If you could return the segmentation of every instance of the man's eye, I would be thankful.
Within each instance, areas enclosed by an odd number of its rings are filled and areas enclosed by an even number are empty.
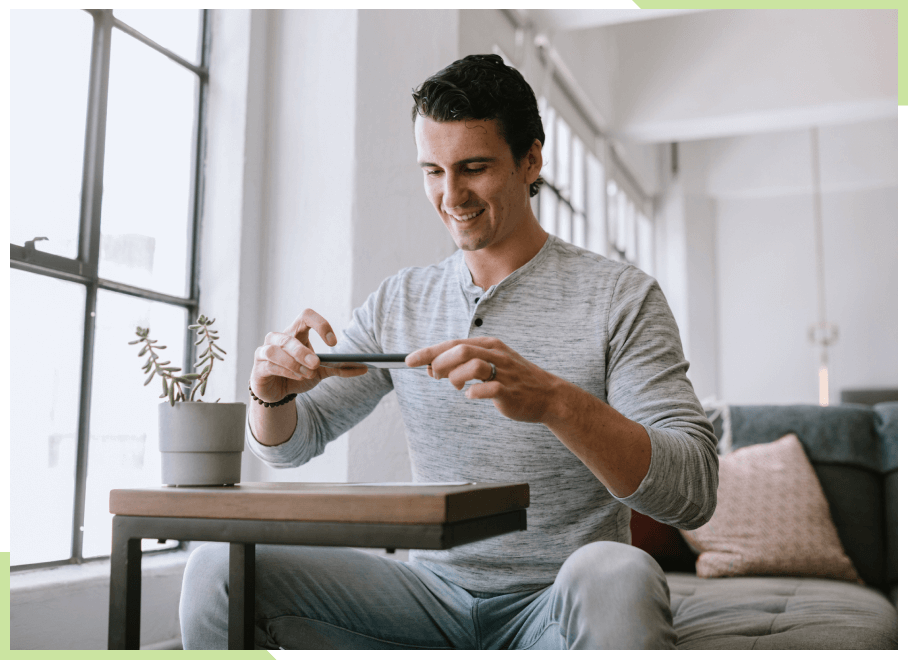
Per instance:
[[[436,176],[440,174],[441,174],[441,170],[425,170],[425,173],[430,176]]]
[[[472,174],[477,174],[483,172],[488,168],[485,167],[480,167],[476,168],[468,168],[465,172]]]

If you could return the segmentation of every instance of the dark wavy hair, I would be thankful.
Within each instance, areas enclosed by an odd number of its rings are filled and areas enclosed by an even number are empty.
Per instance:
[[[506,65],[499,55],[470,55],[453,63],[427,79],[411,93],[415,103],[410,114],[414,123],[418,115],[441,122],[469,120],[497,120],[501,135],[508,144],[516,164],[525,157],[536,138],[544,145],[545,135],[535,95],[531,87],[516,69]],[[544,180],[540,177],[530,185],[530,196],[536,196]]]

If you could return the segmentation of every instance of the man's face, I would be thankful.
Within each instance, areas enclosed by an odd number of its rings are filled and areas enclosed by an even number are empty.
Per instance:
[[[418,161],[424,173],[424,185],[427,196],[449,231],[458,247],[466,251],[474,251],[500,244],[510,238],[519,238],[519,230],[534,219],[530,205],[528,188],[538,175],[541,164],[535,164],[541,155],[535,146],[520,164],[515,164],[514,159],[494,120],[475,120],[439,122],[418,115],[414,126]]]

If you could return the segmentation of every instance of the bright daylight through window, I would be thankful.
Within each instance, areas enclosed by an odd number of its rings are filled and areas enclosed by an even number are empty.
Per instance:
[[[543,149],[543,168],[541,173],[545,182],[536,199],[535,211],[543,229],[571,243],[617,260],[632,263],[651,275],[654,273],[653,220],[640,208],[646,205],[645,201],[634,202],[630,194],[611,177],[606,178],[606,169],[596,156],[571,129],[569,125],[544,98],[540,96],[539,103],[546,139]]]
[[[610,169],[617,174],[607,176],[602,160],[587,146],[544,95],[536,97],[545,135],[542,175],[544,184],[533,200],[533,210],[543,229],[570,243],[616,260],[633,264],[650,275],[655,275],[655,257],[654,228],[651,209],[651,201],[610,146],[608,154]],[[510,66],[515,66],[498,45],[493,50]],[[615,178],[621,178],[626,185],[620,187]],[[590,124],[596,134],[603,135],[594,125]],[[631,187],[637,192],[633,197],[628,191]],[[569,101],[577,111],[576,100]]]
[[[110,553],[111,521],[107,502],[110,489],[160,484],[155,392],[144,390],[133,340],[136,326],[151,326],[176,365],[192,364],[186,326],[198,314],[195,270],[207,68],[207,19],[204,10],[14,10],[10,11],[10,336],[11,345],[10,452],[11,564],[16,567],[73,563]]]

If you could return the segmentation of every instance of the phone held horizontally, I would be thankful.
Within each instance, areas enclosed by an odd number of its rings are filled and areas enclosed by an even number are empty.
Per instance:
[[[373,369],[402,369],[411,368],[405,363],[406,353],[398,354],[316,354],[323,366],[329,368],[348,369],[366,367]]]

